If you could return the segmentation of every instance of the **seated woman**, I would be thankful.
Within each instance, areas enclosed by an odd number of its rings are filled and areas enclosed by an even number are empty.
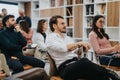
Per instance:
[[[96,15],[93,20],[92,29],[92,30],[89,35],[89,39],[92,46],[95,52],[96,53],[101,56],[99,56],[100,64],[106,65],[110,64],[108,65],[115,66],[119,66],[120,68],[120,58],[113,58],[112,56],[120,57],[120,54],[116,54],[119,50],[120,52],[120,45],[118,44],[112,47],[110,43],[108,34],[106,33],[105,32],[103,28],[105,20],[104,22],[105,19],[104,16],[98,15]],[[106,57],[102,55],[108,55]],[[111,62],[109,61],[112,60]],[[112,58],[114,59],[111,59]]]
[[[46,31],[48,27],[47,28],[47,24],[46,20],[42,19],[38,21],[37,30],[37,32],[35,36],[35,41],[34,42],[38,45],[38,49],[42,54],[43,52],[43,55],[41,57],[44,59],[46,56],[46,54],[44,54],[46,52],[46,47],[45,43],[46,37],[47,36]]]
[[[19,22],[20,26],[22,35],[23,35],[27,42],[27,44],[31,44],[32,42],[33,30],[29,28],[29,24],[24,20],[22,20],[21,22],[20,20],[20,24]]]
[[[25,50],[22,52],[26,55],[33,55],[35,51],[34,49],[30,49],[28,48],[31,48],[32,40],[33,35],[33,31],[30,27],[29,29],[29,24],[24,20],[23,20],[19,22],[20,27],[21,31],[20,31],[25,39],[26,39],[27,43],[26,47],[22,50]],[[27,47],[28,49],[26,49]]]

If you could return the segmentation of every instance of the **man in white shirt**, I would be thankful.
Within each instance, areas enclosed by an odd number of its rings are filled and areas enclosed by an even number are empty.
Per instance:
[[[89,47],[90,46],[86,43],[82,42],[78,42],[74,43],[74,41],[64,33],[66,33],[66,25],[64,21],[64,18],[62,16],[56,15],[51,18],[49,23],[50,27],[50,28],[53,33],[51,33],[51,34],[47,36],[46,41],[46,43],[47,49],[53,59],[54,59],[58,69],[59,75],[65,80],[76,80],[80,78],[84,78],[88,80],[109,80],[109,76],[112,80],[120,80],[119,76],[113,74],[111,74],[115,72],[109,73],[112,72],[108,70],[93,63],[87,59],[85,58],[83,58],[79,60],[76,57],[78,56],[73,52],[79,47],[84,46],[85,50],[88,51]]]

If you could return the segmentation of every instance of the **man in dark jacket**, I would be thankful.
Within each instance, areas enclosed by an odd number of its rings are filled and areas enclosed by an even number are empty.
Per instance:
[[[30,28],[31,28],[31,24],[32,24],[30,17],[26,16],[24,10],[22,9],[19,10],[19,15],[20,15],[16,20],[17,24],[18,23],[22,20],[24,20],[28,23]]]
[[[7,63],[9,67],[9,68],[13,70],[13,74],[16,73],[17,73],[24,70],[23,66],[24,64],[28,64],[34,67],[40,67],[44,68],[45,64],[44,62],[40,60],[30,56],[24,56],[22,52],[23,47],[26,46],[27,42],[26,41],[20,32],[21,28],[20,30],[19,26],[15,26],[16,22],[13,15],[8,15],[4,17],[2,21],[3,25],[5,28],[4,30],[0,31],[0,44],[1,52],[4,53],[5,57],[6,57]],[[11,59],[12,55],[13,56],[17,57],[17,59]]]

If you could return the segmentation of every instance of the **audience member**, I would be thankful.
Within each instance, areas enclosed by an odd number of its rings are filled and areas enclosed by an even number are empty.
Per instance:
[[[19,15],[20,15],[16,20],[17,23],[19,23],[19,21],[23,20],[27,21],[28,25],[29,23],[29,28],[31,28],[31,21],[30,17],[26,16],[25,13],[24,9],[19,9]]]
[[[34,56],[35,51],[36,50],[31,48],[32,43],[33,31],[31,28],[30,29],[28,24],[25,20],[21,20],[19,23],[21,31],[20,29],[20,31],[25,39],[26,39],[27,43],[27,44],[23,49],[23,54],[25,55]],[[26,48],[28,49],[25,49]]]
[[[46,20],[42,19],[43,20],[39,20],[38,23],[37,28],[37,32],[35,36],[35,43],[38,44],[38,48],[42,51],[46,51],[46,47],[45,43],[46,37],[47,36],[46,33],[47,28],[47,24]]]
[[[20,27],[21,31],[20,31],[25,39],[26,39],[27,43],[28,44],[32,44],[32,42],[33,30],[29,28],[29,24],[24,20],[23,20],[19,22]]]
[[[46,48],[45,41],[47,36],[46,32],[47,28],[47,24],[46,20],[42,19],[38,21],[37,27],[37,31],[34,38],[35,38],[34,43],[38,45],[36,50],[37,54],[36,53],[37,57],[39,55],[39,59],[40,58],[44,60],[47,58],[46,55]],[[38,54],[38,53],[39,53],[39,54]]]
[[[1,12],[0,16],[2,18],[7,15],[7,9],[3,8],[2,10],[2,14]]]
[[[63,33],[66,33],[66,25],[64,21],[64,18],[62,16],[56,15],[57,16],[53,16],[50,20],[49,24],[51,29],[53,33],[51,33],[51,34],[47,36],[46,41],[46,43],[47,49],[50,54],[55,61],[56,64],[60,75],[64,80],[76,80],[80,78],[83,78],[87,80],[109,80],[110,77],[113,80],[120,80],[119,76],[114,72],[106,69],[93,63],[86,58],[81,58],[79,61],[76,57],[78,56],[74,52],[77,48],[83,46],[86,50],[86,52],[89,48],[89,45],[86,43],[82,42],[78,42],[74,43],[74,41],[69,37],[65,34]]]
[[[107,65],[109,64],[109,61],[111,66],[119,66],[120,68],[120,58],[120,54],[116,54],[119,50],[120,52],[120,45],[118,44],[112,47],[110,43],[108,34],[104,32],[106,31],[103,29],[105,23],[105,19],[104,16],[100,15],[96,15],[93,20],[92,29],[92,30],[89,35],[90,42],[96,54],[100,56],[99,58],[100,62],[100,64]],[[117,57],[119,57],[119,58],[112,58],[116,56]],[[110,63],[110,58],[112,61]]]
[[[30,56],[24,56],[22,52],[22,49],[25,45],[26,47],[27,42],[26,41],[20,32],[20,28],[17,24],[17,26],[15,26],[16,22],[13,15],[8,15],[4,17],[2,21],[3,25],[5,28],[5,30],[0,31],[0,47],[2,54],[3,52],[6,58],[7,62],[7,63],[9,67],[9,68],[13,70],[13,74],[16,73],[17,73],[24,70],[23,66],[24,64],[28,64],[34,67],[40,67],[44,68],[45,64],[44,62],[40,60]],[[17,59],[13,59],[10,57],[14,56],[18,58]],[[13,29],[15,28],[16,30]]]

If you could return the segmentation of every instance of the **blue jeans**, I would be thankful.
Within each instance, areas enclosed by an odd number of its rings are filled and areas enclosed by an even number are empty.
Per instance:
[[[111,57],[115,54],[108,54],[110,55],[101,56],[99,57],[100,63],[100,64],[104,65],[108,65],[108,63],[111,67],[112,66],[120,67],[120,58]]]

